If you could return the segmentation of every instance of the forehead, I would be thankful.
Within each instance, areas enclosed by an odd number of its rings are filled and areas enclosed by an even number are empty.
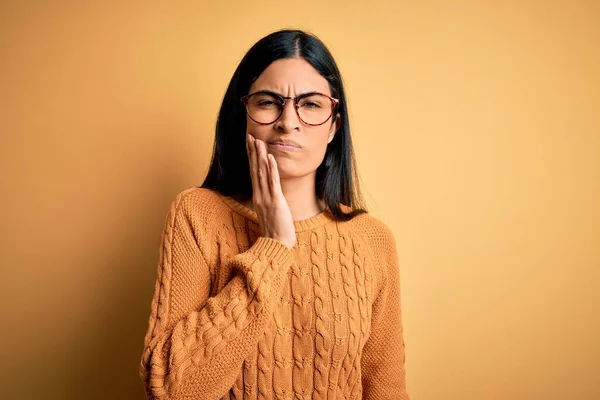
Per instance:
[[[330,89],[327,80],[322,76],[318,72],[312,65],[305,60],[300,58],[292,58],[290,59],[279,59],[270,64],[261,74],[255,82],[251,85],[250,92],[262,90],[270,90],[288,96],[296,96],[300,94],[315,91],[330,95]]]

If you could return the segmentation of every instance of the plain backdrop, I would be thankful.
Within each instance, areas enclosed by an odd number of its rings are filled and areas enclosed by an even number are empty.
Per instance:
[[[245,52],[261,37],[279,28],[302,28],[319,35],[337,59],[346,84],[361,181],[371,212],[392,228],[398,245],[407,354],[407,384],[413,400],[565,400],[600,399],[600,4],[592,1],[264,1],[13,1],[0,4],[0,210],[1,398],[11,399],[143,399],[138,370],[156,274],[160,237],[169,205],[179,191],[202,183],[211,155],[216,116],[229,79]]]

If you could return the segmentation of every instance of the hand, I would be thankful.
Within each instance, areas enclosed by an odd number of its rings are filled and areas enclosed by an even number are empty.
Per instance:
[[[290,249],[294,246],[296,239],[295,227],[290,209],[283,194],[276,160],[272,154],[267,154],[267,148],[264,142],[254,138],[251,134],[246,134],[246,141],[253,191],[253,201],[254,209],[259,218],[263,236],[277,240]]]

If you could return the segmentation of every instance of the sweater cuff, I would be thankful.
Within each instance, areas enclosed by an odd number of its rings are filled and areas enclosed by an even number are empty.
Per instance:
[[[253,245],[253,246],[247,250],[258,258],[265,257],[278,264],[285,264],[291,261],[292,257],[292,253],[291,250],[279,241],[271,238],[259,237]]]

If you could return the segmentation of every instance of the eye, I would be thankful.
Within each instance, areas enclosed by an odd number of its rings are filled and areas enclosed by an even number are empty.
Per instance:
[[[278,104],[275,101],[271,100],[260,100],[258,103],[258,105],[263,106],[273,106]]]
[[[321,107],[320,105],[314,102],[306,102],[302,104],[302,107],[314,108],[318,108]]]
[[[317,94],[313,94],[303,98],[299,101],[298,106],[307,109],[314,109],[314,110],[323,108],[325,103],[328,99],[321,95]]]
[[[300,100],[299,107],[301,107],[311,109],[317,109],[322,107],[322,104],[319,102],[306,99],[301,101]]]
[[[281,100],[272,95],[260,93],[252,97],[249,103],[251,106],[262,109],[273,109],[281,107]]]

